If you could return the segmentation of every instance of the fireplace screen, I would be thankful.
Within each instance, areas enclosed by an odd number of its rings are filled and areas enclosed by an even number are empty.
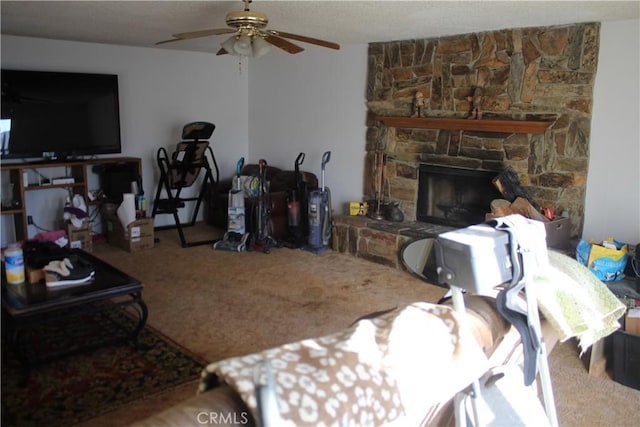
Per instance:
[[[419,172],[417,210],[416,216],[418,221],[447,225],[455,227],[464,227],[474,224],[485,222],[485,214],[490,212],[490,204],[492,200],[503,197],[492,183],[492,179],[497,176],[496,172],[483,171],[421,164]]]

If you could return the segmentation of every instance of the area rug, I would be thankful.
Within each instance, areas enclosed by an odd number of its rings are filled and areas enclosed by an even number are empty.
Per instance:
[[[118,408],[125,404],[165,391],[198,378],[205,363],[147,325],[139,335],[140,350],[127,343],[104,345],[92,350],[53,359],[33,367],[25,384],[18,360],[8,344],[3,339],[2,352],[2,426],[66,426],[81,422]],[[124,328],[130,331],[135,327],[135,321],[118,309],[86,315],[65,324],[44,324],[38,332],[37,351],[45,353],[60,350],[83,349]]]

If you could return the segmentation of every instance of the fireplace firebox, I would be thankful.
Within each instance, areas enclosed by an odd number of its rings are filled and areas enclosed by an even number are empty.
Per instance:
[[[486,213],[490,212],[490,205],[492,200],[503,197],[491,182],[497,176],[496,172],[449,167],[426,164],[420,164],[419,171],[418,191],[416,217],[417,221],[445,225],[455,227],[465,227],[470,225],[484,222]]]

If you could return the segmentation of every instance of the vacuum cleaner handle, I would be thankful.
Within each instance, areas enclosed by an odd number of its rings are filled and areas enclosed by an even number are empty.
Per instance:
[[[236,167],[236,176],[239,177],[241,176],[241,172],[244,165],[245,160],[244,157],[241,157],[238,161]]]
[[[331,155],[331,151],[327,151],[323,154],[322,159],[322,168],[324,171],[325,166],[330,160]]]
[[[266,193],[266,181],[267,165],[267,161],[263,159],[260,159],[258,163],[259,167],[260,185],[260,192],[259,196],[263,196],[263,193]]]
[[[331,155],[331,151],[327,151],[323,154],[322,158],[321,171],[321,189],[323,193],[325,190],[325,185],[324,181],[325,173],[325,166],[330,160]]]
[[[300,172],[300,165],[304,162],[305,154],[306,153],[300,152],[295,161],[295,170],[294,174],[295,186],[295,190],[297,191],[301,191],[302,185],[302,178]]]
[[[236,190],[237,192],[241,191],[241,185],[240,178],[242,169],[244,165],[244,161],[245,161],[244,157],[241,157],[238,161],[236,165],[236,186],[237,186]]]
[[[297,157],[295,161],[295,172],[298,173],[299,173],[299,167],[304,161],[305,157],[305,153],[301,152]]]

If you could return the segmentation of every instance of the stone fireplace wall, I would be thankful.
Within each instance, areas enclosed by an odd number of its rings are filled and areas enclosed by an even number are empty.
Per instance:
[[[562,26],[499,30],[447,37],[369,44],[367,99],[369,108],[367,142],[365,199],[373,199],[373,152],[380,150],[387,154],[383,189],[386,202],[398,202],[408,222],[416,219],[417,186],[419,165],[423,163],[499,172],[510,166],[517,171],[521,183],[542,206],[570,212],[572,237],[582,234],[585,191],[589,153],[589,142],[593,87],[597,65],[600,26],[597,22]],[[476,87],[480,87],[485,97],[483,120],[501,119],[552,121],[543,134],[386,127],[375,116],[407,117],[412,115],[414,94],[419,91],[426,95],[425,117],[466,118],[472,107],[467,99]]]

